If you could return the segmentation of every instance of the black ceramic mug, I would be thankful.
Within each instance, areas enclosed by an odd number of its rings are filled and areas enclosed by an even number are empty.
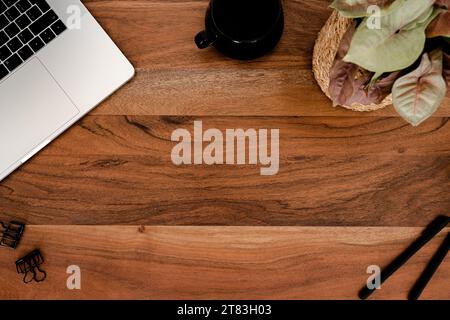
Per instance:
[[[278,43],[282,35],[284,27],[284,16],[281,0],[211,0],[206,14],[205,29],[194,38],[198,48],[203,49],[212,45],[224,54],[232,58],[245,60],[259,57],[271,51]]]

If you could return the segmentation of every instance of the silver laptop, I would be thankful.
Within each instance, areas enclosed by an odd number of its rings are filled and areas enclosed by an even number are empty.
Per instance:
[[[135,75],[133,67],[89,13],[79,0],[0,0],[0,181],[24,163],[131,78]]]

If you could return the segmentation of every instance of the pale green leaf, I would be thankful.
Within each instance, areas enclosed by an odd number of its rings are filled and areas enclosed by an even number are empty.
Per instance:
[[[417,126],[431,116],[437,109],[443,100],[446,94],[446,83],[442,75],[443,67],[443,56],[442,51],[438,49],[429,54],[427,53],[423,54],[421,62],[418,68],[412,72],[402,77],[395,82],[392,90],[394,106],[398,113],[406,120],[414,126]]]
[[[393,73],[388,75],[382,79],[373,83],[369,87],[367,84],[373,74],[365,70],[361,70],[357,65],[345,62],[342,59],[347,53],[353,35],[356,29],[356,22],[354,21],[345,34],[342,40],[330,72],[329,92],[335,106],[339,105],[350,106],[355,103],[367,105],[372,103],[376,104],[380,103],[391,93],[394,82],[400,76],[400,72]]]
[[[430,24],[433,19],[443,10],[440,9],[436,9],[432,6],[427,10],[420,16],[407,25],[402,28],[402,30],[410,30],[421,27],[422,26]],[[433,15],[433,18],[430,17]],[[438,10],[438,12],[434,11]]]
[[[420,56],[423,51],[426,39],[425,32],[426,27],[436,15],[433,11],[434,0],[397,0],[387,14],[380,17],[380,29],[373,29],[369,28],[368,19],[364,19],[358,28],[353,38],[350,49],[343,61],[354,63],[362,67],[367,70],[377,73],[393,72],[404,69],[412,65]]]

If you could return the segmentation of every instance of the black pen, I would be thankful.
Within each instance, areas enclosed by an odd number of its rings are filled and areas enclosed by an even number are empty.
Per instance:
[[[420,296],[427,285],[447,255],[450,248],[450,233],[449,233],[439,248],[436,252],[411,290],[408,297],[409,300],[417,300]]]
[[[441,215],[436,218],[422,233],[420,237],[415,240],[407,249],[396,258],[385,268],[381,271],[380,278],[380,284],[382,284],[414,255],[426,244],[438,234],[442,229],[446,227],[449,222],[450,218],[446,216]],[[367,286],[365,286],[360,290],[359,295],[360,299],[367,299],[376,289],[371,289]]]

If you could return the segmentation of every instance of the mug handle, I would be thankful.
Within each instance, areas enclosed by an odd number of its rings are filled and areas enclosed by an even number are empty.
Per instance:
[[[198,33],[195,38],[195,42],[198,48],[200,49],[204,49],[208,47],[217,40],[217,36],[212,34],[205,31],[201,31],[203,32]]]

